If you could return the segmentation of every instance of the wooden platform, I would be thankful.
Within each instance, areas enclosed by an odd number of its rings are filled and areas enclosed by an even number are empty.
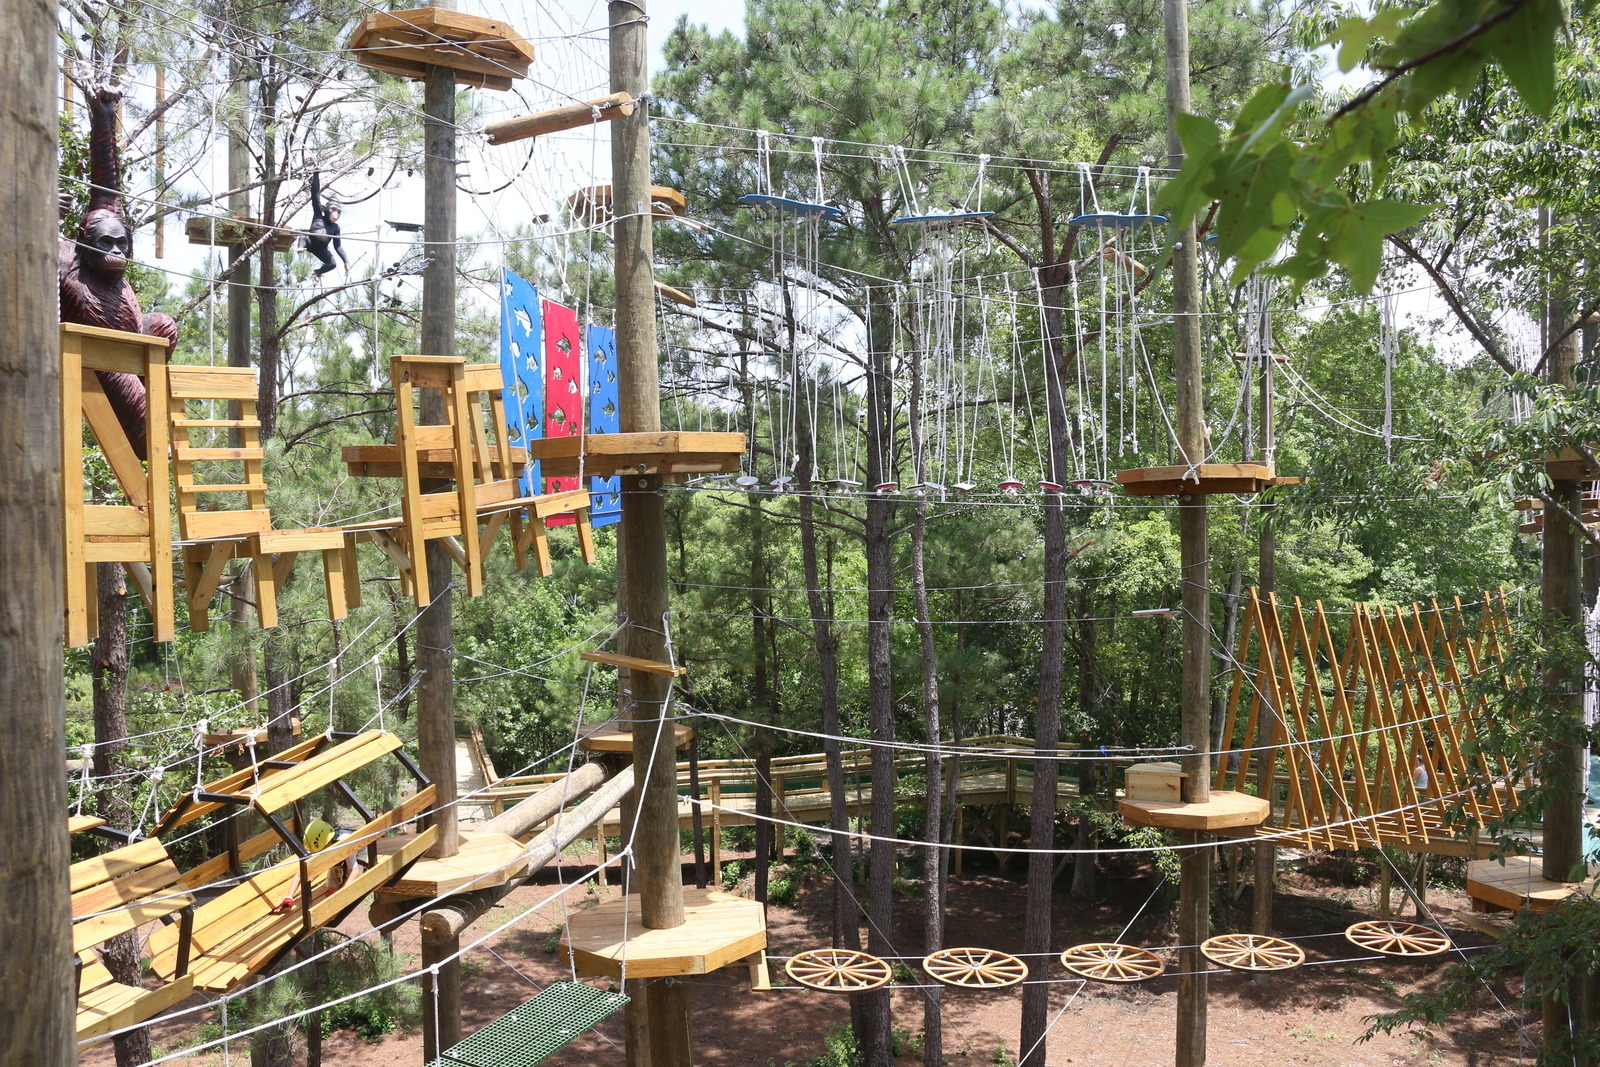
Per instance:
[[[681,481],[686,475],[737,472],[746,447],[744,435],[738,433],[666,431],[657,433],[591,434],[529,441],[530,458],[540,460],[543,477],[570,477],[579,475],[579,458],[581,453],[584,475],[600,477],[659,474],[667,481]]]
[[[523,35],[504,22],[452,10],[426,7],[415,9],[368,14],[360,23],[347,44],[358,64],[411,80],[421,80],[428,66],[448,67],[455,72],[457,83],[508,91],[515,80],[525,78],[535,52]]]
[[[1130,469],[1117,472],[1116,480],[1127,495],[1238,494],[1257,494],[1275,483],[1272,469],[1262,464],[1200,464],[1192,469],[1186,465]]]
[[[1537,911],[1548,910],[1570,897],[1577,894],[1595,895],[1594,878],[1600,874],[1600,864],[1589,866],[1589,880],[1576,883],[1566,883],[1547,880],[1542,875],[1542,858],[1535,856],[1506,857],[1504,861],[1490,859],[1470,861],[1467,867],[1467,891],[1474,903],[1513,910],[1529,907]]]
[[[1570,447],[1545,455],[1543,459],[1547,474],[1554,480],[1573,480],[1582,481],[1600,478],[1600,470],[1585,456],[1576,449]],[[1589,445],[1589,450],[1593,452],[1597,446]]]
[[[525,847],[513,838],[502,834],[463,830],[460,835],[460,850],[455,856],[443,859],[425,858],[419,860],[400,878],[379,891],[378,897],[406,899],[417,898],[429,899],[463,891],[489,888],[501,885],[526,871]],[[392,837],[379,840],[378,851],[381,856],[400,851],[411,839],[403,837]]]
[[[632,753],[633,733],[622,729],[622,725],[614,720],[598,726],[584,734],[579,742],[579,748],[583,751],[617,753]],[[694,735],[693,729],[680,723],[673,723],[674,748],[679,750],[687,748]]]
[[[640,919],[638,895],[634,894],[578,912],[570,918],[558,952],[572,951],[580,977],[597,976],[621,977],[624,959],[629,979],[709,973],[765,949],[767,941],[763,904],[717,890],[684,888],[685,924],[670,930],[645,930]]]
[[[216,219],[204,216],[196,216],[187,220],[184,227],[189,244],[207,246],[249,246],[260,240],[265,232],[261,221],[249,218],[229,219]],[[268,242],[276,251],[288,251],[294,247],[297,235],[285,229],[279,229]]]
[[[1190,803],[1161,800],[1121,799],[1118,810],[1126,821],[1135,825],[1172,829],[1211,831],[1258,826],[1267,819],[1271,808],[1267,800],[1239,792],[1213,791],[1208,802]]]

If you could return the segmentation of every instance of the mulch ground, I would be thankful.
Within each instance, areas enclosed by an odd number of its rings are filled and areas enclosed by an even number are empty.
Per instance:
[[[1506,975],[1441,1033],[1380,1035],[1364,1041],[1369,1016],[1398,1007],[1405,993],[1433,988],[1449,958],[1372,961],[1341,937],[1347,924],[1377,915],[1376,889],[1361,885],[1359,863],[1312,855],[1308,869],[1283,872],[1274,917],[1280,935],[1300,939],[1308,963],[1260,984],[1242,973],[1214,973],[1209,977],[1208,1062],[1241,1067],[1287,1064],[1460,1065],[1531,1063],[1539,1041],[1538,1004],[1524,1004],[1518,976]],[[849,1023],[847,999],[796,988],[752,993],[743,967],[692,979],[696,1063],[711,1067],[803,1065],[822,1053],[829,1030]],[[1166,975],[1137,985],[1079,983],[1054,960],[1030,961],[1033,979],[1051,979],[1048,1063],[1134,1067],[1173,1062],[1177,979]],[[521,887],[463,938],[463,945],[494,928],[497,934],[465,959],[462,1000],[466,1033],[494,1020],[550,982],[571,977],[567,962],[553,950],[564,912],[606,899],[617,890],[570,889],[557,901],[557,871],[549,869],[538,884]],[[1102,870],[1097,901],[1073,901],[1058,882],[1055,946],[1113,939],[1133,920],[1123,941],[1152,948],[1175,943],[1174,898],[1158,897],[1133,921],[1158,881],[1150,866],[1119,861]],[[1005,873],[969,854],[965,876],[951,881],[946,943],[1021,951],[1025,886],[1020,868]],[[943,991],[944,1045],[949,1063],[1002,1064],[1018,1054],[1020,994],[1016,988],[993,992]],[[829,943],[831,893],[819,875],[804,885],[796,907],[769,907],[769,956],[781,957]],[[366,1067],[423,1063],[420,1028],[365,1042],[347,1030],[333,1033],[324,1041],[324,1063]],[[622,1064],[622,1017],[619,1012],[545,1062],[561,1067]],[[1448,916],[1468,903],[1463,893],[1435,886],[1427,899],[1459,946],[1482,946],[1488,940]],[[897,899],[894,937],[898,956],[918,957],[921,944],[920,899]],[[902,987],[893,993],[895,1027],[913,1040],[923,1027],[923,993]],[[158,1047],[173,1051],[195,1041],[199,1024],[217,1016],[211,1010],[156,1029]],[[1249,929],[1249,894],[1232,904],[1224,887],[1218,929]],[[225,1056],[219,1049],[178,1060],[196,1066],[248,1062],[248,1049],[240,1041]],[[395,934],[394,945],[414,962],[419,945],[414,922]],[[86,1050],[81,1062],[96,1067],[113,1064],[108,1044]],[[569,882],[587,872],[587,865],[569,858],[560,873]],[[352,936],[368,928],[360,911],[341,928]],[[774,985],[785,983],[780,961],[773,963]],[[913,1049],[900,1062],[921,1062]]]

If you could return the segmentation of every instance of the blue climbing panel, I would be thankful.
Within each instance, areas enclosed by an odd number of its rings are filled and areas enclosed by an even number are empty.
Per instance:
[[[504,394],[509,437],[513,446],[527,447],[528,441],[544,437],[541,415],[543,409],[544,385],[541,308],[538,288],[508,269],[503,269],[500,341],[500,362],[505,390]],[[539,463],[535,461],[528,463],[520,484],[523,495],[538,495],[541,490]]]
[[[534,1067],[626,1004],[630,998],[619,993],[610,993],[575,982],[557,982],[543,990],[535,997],[441,1054],[427,1067]]]
[[[589,404],[587,430],[589,434],[616,433],[620,431],[619,392],[615,333],[613,329],[590,324],[586,327],[585,345],[589,386]],[[618,522],[621,518],[620,493],[620,477],[591,477],[591,525],[596,528]]]

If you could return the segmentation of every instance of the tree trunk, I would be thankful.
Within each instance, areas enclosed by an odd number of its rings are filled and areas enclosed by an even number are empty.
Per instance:
[[[797,476],[802,558],[813,639],[817,655],[823,743],[830,799],[831,861],[833,872],[832,943],[835,947],[859,948],[859,909],[849,888],[853,879],[848,804],[840,740],[838,641],[832,625],[833,616],[832,582],[831,554],[826,585],[820,572],[818,534],[813,501],[815,466],[808,423],[797,434],[799,454]],[[810,419],[806,405],[798,405],[802,420]]]
[[[925,738],[928,746],[938,745],[941,734],[937,650],[928,599],[925,562],[927,499],[920,496],[914,508],[911,530],[911,574],[917,628],[920,642],[922,684],[921,693]],[[944,915],[941,838],[942,762],[939,754],[930,747],[925,757],[925,821],[924,878],[925,954],[932,954],[943,947]],[[917,485],[927,484],[921,428],[923,379],[921,359],[912,358],[908,416],[910,443]],[[924,1038],[923,1061],[926,1067],[941,1067],[943,1061],[941,1011],[941,990],[936,984],[924,991]]]
[[[135,815],[126,786],[120,787],[109,778],[123,769],[122,753],[126,749],[128,659],[126,594],[121,565],[102,562],[96,566],[99,633],[92,648],[92,678],[95,743],[92,772],[102,783],[97,795],[98,814],[112,828],[133,831]],[[137,933],[131,932],[106,941],[101,950],[102,961],[118,983],[140,986],[140,946]],[[117,1067],[135,1067],[152,1059],[149,1027],[140,1027],[112,1038]]]
[[[1042,957],[1052,946],[1053,857],[1046,851],[1054,847],[1058,763],[1054,758],[1058,745],[1066,631],[1067,595],[1067,570],[1070,560],[1065,504],[1060,494],[1045,494],[1043,507],[1044,581],[1042,643],[1035,732],[1036,752],[1033,775],[1028,886],[1024,927],[1024,952]],[[1071,468],[1071,427],[1063,393],[1066,372],[1061,368],[1062,292],[1056,270],[1045,274],[1043,329],[1047,367],[1044,376],[1051,480],[1060,483]],[[1045,1067],[1048,1002],[1051,985],[1041,983],[1023,986],[1020,1035],[1021,1067]]]
[[[891,940],[893,903],[892,888],[897,854],[890,840],[896,829],[894,797],[894,703],[892,657],[895,574],[891,525],[895,508],[889,499],[875,493],[866,502],[865,561],[868,590],[867,617],[868,703],[870,731],[875,744],[871,753],[872,783],[871,833],[874,839],[869,850],[868,951],[880,957],[895,954]],[[867,385],[867,481],[872,487],[887,481],[892,457],[893,421],[891,358],[892,317],[886,305],[878,304],[871,308],[872,334],[868,350]],[[865,1067],[892,1067],[890,993],[885,988],[861,995],[863,1023],[860,1045]]]
[[[1097,895],[1097,856],[1089,851],[1094,845],[1095,835],[1090,806],[1098,792],[1097,763],[1079,763],[1079,814],[1075,847],[1078,851],[1073,858],[1073,875],[1069,895],[1074,900],[1093,900]],[[1097,629],[1090,610],[1091,604],[1088,588],[1083,588],[1078,597],[1079,631],[1079,702],[1082,722],[1096,721],[1095,709],[1098,702],[1097,643]],[[1089,738],[1085,734],[1083,747],[1089,748]]]

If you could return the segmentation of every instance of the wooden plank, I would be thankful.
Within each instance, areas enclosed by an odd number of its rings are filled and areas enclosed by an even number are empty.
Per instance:
[[[663,431],[665,432],[593,434],[556,438],[544,438],[529,442],[529,454],[532,459],[576,458],[580,453],[590,456],[670,455],[675,453],[730,454],[742,455],[745,449],[744,434],[725,432]]]
[[[93,816],[81,816],[69,816],[68,823],[69,836],[95,829],[106,824],[106,819]]]
[[[180,911],[193,903],[193,898],[187,894],[137,903],[75,923],[73,927],[73,950],[80,951],[98,945],[113,937],[134,931],[140,927],[159,920]]]
[[[253,534],[269,531],[271,523],[270,511],[262,510],[188,511],[184,518],[184,539],[190,541],[206,541],[225,538],[243,538]]]
[[[149,522],[146,512],[130,505],[104,505],[86,504],[81,506],[85,536],[145,537],[149,531]]]
[[[263,553],[293,553],[342,549],[344,540],[343,528],[327,527],[264,530],[258,534],[256,539]]]
[[[401,747],[401,741],[396,735],[374,729],[338,744],[268,782],[252,801],[253,806],[263,813],[275,812],[293,801],[303,798]]]
[[[168,381],[169,394],[173,399],[184,400],[191,399],[257,401],[259,389],[256,371],[252,368],[208,367],[174,365],[169,368]],[[242,426],[245,422],[237,420],[184,420],[186,425]],[[248,421],[258,426],[259,422],[253,419]]]
[[[69,871],[69,892],[76,894],[92,886],[167,859],[168,855],[162,842],[153,838],[148,838],[111,851],[99,856],[72,864]]]
[[[223,803],[207,801],[195,803],[185,796],[165,813],[157,829],[157,833],[165,833],[223,807]],[[247,800],[251,785],[258,777],[257,768],[247,767],[204,785],[203,791],[212,794],[238,796],[241,803]],[[303,761],[328,744],[327,738],[321,733],[301,741],[280,753],[274,758],[286,762]],[[259,781],[264,784],[287,772],[288,768],[266,768],[259,770]]]
[[[73,894],[71,903],[74,920],[82,919],[154,896],[163,895],[162,891],[179,882],[182,875],[175,862],[169,858],[124,873],[116,877],[87,887]]]
[[[185,462],[236,461],[251,459],[261,459],[263,454],[260,448],[207,447],[203,448],[180,447],[173,450],[175,459]]]
[[[77,1039],[81,1042],[120,1030],[160,1014],[192,995],[195,985],[194,974],[188,974],[155,990],[147,990],[115,983],[97,988],[92,995],[79,997],[76,1020]]]
[[[180,496],[190,496],[205,493],[242,492],[263,492],[269,487],[264,483],[232,483],[230,484],[200,484],[178,485],[177,490]]]
[[[674,677],[683,676],[686,672],[686,667],[603,651],[582,651],[580,655],[580,659],[653,674]]]

